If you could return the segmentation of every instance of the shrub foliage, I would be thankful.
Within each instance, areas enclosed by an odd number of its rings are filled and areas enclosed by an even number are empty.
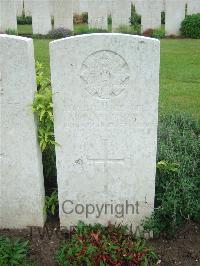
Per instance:
[[[199,39],[200,37],[200,12],[199,14],[195,14],[187,16],[186,17],[183,21],[181,25],[181,34],[186,37],[197,39]]]
[[[130,24],[133,25],[140,25],[141,23],[141,16],[137,14],[135,7],[132,3],[131,5],[131,11]]]
[[[18,16],[17,19],[17,24],[21,25],[25,25],[26,24],[31,25],[32,23],[32,18],[33,17],[29,16],[21,15],[23,16]]]
[[[44,77],[43,68],[42,64],[36,62],[36,78],[38,91],[35,94],[33,105],[32,104],[33,111],[36,115],[38,120],[38,134],[39,142],[41,149],[43,153],[43,169],[45,178],[50,177],[56,177],[55,149],[56,143],[54,137],[53,109],[52,98],[52,93],[50,81]]]
[[[165,38],[165,30],[162,28],[157,28],[159,29],[154,29],[152,33],[152,36],[151,37],[159,39],[161,39]]]
[[[23,241],[19,239],[11,239],[5,236],[0,236],[0,265],[3,266],[11,266],[18,265],[25,266],[32,265],[27,261],[28,249],[28,241]]]
[[[135,239],[132,234],[128,234],[127,228],[123,226],[116,226],[109,224],[106,228],[99,224],[93,226],[89,225],[85,225],[83,222],[79,222],[79,224],[73,230],[70,234],[70,238],[63,244],[57,254],[56,259],[60,266],[75,265],[94,265],[98,266],[109,265],[120,265],[118,266],[127,265],[151,265],[150,263],[158,261],[156,255],[151,248],[146,246],[145,242],[141,241]]]
[[[172,233],[183,223],[188,220],[200,220],[200,201],[199,197],[200,193],[200,127],[198,122],[185,115],[174,114],[172,115],[165,115],[161,116],[159,125],[158,146],[158,160],[156,180],[156,204],[154,213],[151,218],[144,223],[146,230],[152,230],[156,233],[166,232],[167,233]]]
[[[75,25],[80,24],[88,23],[88,13],[85,12],[81,14],[74,14],[73,20],[74,24],[77,24]]]
[[[54,29],[50,31],[49,32],[47,36],[48,38],[53,39],[65,38],[73,35],[73,32],[71,30],[60,27],[61,28]]]

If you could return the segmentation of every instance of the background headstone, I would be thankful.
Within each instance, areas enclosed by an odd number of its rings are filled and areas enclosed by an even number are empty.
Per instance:
[[[107,14],[110,15],[112,14],[112,4],[113,0],[108,0],[106,1],[107,3]]]
[[[17,16],[22,16],[23,12],[23,0],[16,0],[16,6],[17,12]]]
[[[55,134],[56,140],[60,145],[56,147],[56,153],[58,177],[58,187],[60,210],[60,220],[61,226],[75,225],[79,219],[89,223],[98,223],[107,224],[108,221],[120,223],[133,224],[133,228],[140,225],[142,219],[151,215],[154,205],[155,175],[156,165],[157,127],[159,83],[159,41],[149,38],[119,34],[93,34],[89,35],[72,37],[50,43],[51,72],[53,93],[55,128]],[[77,211],[83,214],[74,213],[78,203],[84,206],[91,204],[101,206],[105,204],[125,204],[126,200],[130,204],[139,203],[138,213],[131,210],[120,219],[110,212],[106,214],[104,208],[104,213],[97,219],[97,210],[86,218],[86,212],[81,212],[82,207],[79,205]],[[73,214],[67,215],[66,212],[73,210]]]
[[[163,8],[163,4],[161,0],[143,0],[143,7],[141,13],[142,17],[141,20],[142,28],[142,32],[143,32],[148,29],[156,29],[161,27],[161,13]]]
[[[17,32],[17,17],[16,4],[15,0],[8,0],[4,1],[1,0],[0,3],[0,31],[3,32],[4,32],[9,29],[12,30],[16,30]]]
[[[165,1],[167,0],[159,0],[161,1],[162,11],[163,12],[165,12]]]
[[[46,1],[33,1],[32,4],[32,22],[33,34],[39,34],[46,35],[52,29],[51,18],[51,2],[48,0],[44,0]]]
[[[108,29],[108,14],[107,1],[105,0],[94,0],[89,3],[88,12],[88,23],[90,28],[104,29]]]
[[[73,13],[75,14],[79,14],[80,12],[80,0],[73,0]]]
[[[186,0],[167,0],[165,3],[165,27],[166,35],[180,35],[180,30],[181,24],[185,17],[185,10]]]
[[[200,0],[188,0],[187,9],[187,14],[190,15],[198,13],[200,13]]]
[[[118,0],[113,0],[112,5],[112,28],[113,30],[117,29],[120,25],[126,26],[130,25],[131,9],[131,1],[129,0],[122,0],[124,1]]]
[[[37,127],[31,107],[36,89],[33,47],[33,40],[20,37],[15,37],[7,35],[0,35],[0,102],[1,112],[0,129],[1,133],[0,160],[1,165],[0,174],[0,228],[24,228],[27,226],[43,226],[44,222],[44,214],[43,210],[44,204],[44,190],[42,164],[41,154],[37,139]]]
[[[84,13],[89,11],[88,10],[89,4],[91,0],[80,0],[80,13]]]
[[[57,0],[54,9],[54,28],[57,28],[61,27],[66,28],[72,30],[73,30],[73,4],[72,0]]]
[[[32,14],[32,5],[35,0],[24,0],[24,8],[25,16],[31,16]]]
[[[144,0],[135,0],[131,2],[134,4],[135,8],[137,14],[141,15],[143,11]]]

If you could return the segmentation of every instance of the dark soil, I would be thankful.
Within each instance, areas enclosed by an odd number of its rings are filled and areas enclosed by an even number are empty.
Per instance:
[[[159,257],[158,265],[169,266],[175,265],[188,266],[200,266],[200,224],[188,223],[184,228],[177,232],[175,236],[168,239],[164,238],[154,239],[149,242],[154,246],[157,253]]]
[[[155,239],[148,241],[152,246],[154,246],[159,258],[157,265],[170,266],[174,265],[189,266],[200,266],[200,224],[189,223],[172,238],[168,239],[162,238]],[[55,253],[59,246],[63,240],[69,237],[66,233],[59,230],[59,224],[57,220],[52,220],[47,223],[44,229],[34,228],[30,228],[27,230],[0,230],[0,235],[6,235],[10,237],[19,237],[27,239],[30,241],[30,250],[29,254],[31,261],[35,263],[35,265],[40,266],[52,266],[57,265],[54,260]]]

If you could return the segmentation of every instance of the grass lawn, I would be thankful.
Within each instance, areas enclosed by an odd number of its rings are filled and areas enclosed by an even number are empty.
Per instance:
[[[24,35],[28,34],[32,34],[32,25],[18,25],[18,32],[20,36],[20,34]],[[81,24],[79,25],[74,25],[74,32],[75,34],[79,34],[81,32],[87,31],[88,29],[88,24]],[[112,26],[110,25],[108,25],[108,31],[111,32],[112,30]]]
[[[21,33],[23,35],[28,34],[32,34],[32,25],[19,25],[17,26],[18,30],[18,34],[20,35]]]
[[[174,40],[166,39],[161,41],[161,62],[160,85],[160,100],[159,104],[160,112],[174,112],[179,111],[188,113],[200,118],[200,40],[192,40],[186,39]],[[41,40],[35,39],[34,42],[36,59],[44,64],[46,76],[50,76],[49,65],[49,56],[48,45],[51,40]]]

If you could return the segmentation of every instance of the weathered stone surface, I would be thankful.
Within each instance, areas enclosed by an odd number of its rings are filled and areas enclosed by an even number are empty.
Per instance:
[[[107,2],[107,14],[110,15],[112,14],[112,2],[114,1],[110,0],[105,1]]]
[[[36,0],[24,0],[24,11],[26,16],[31,16],[32,14],[32,3]]]
[[[108,20],[107,22],[108,15],[107,0],[94,0],[90,2],[88,10],[88,23],[90,28],[107,29],[108,29]]]
[[[141,21],[142,27],[142,32],[143,32],[148,29],[156,29],[161,27],[161,13],[163,8],[163,4],[161,0],[144,0],[141,12],[142,17]]]
[[[166,8],[165,14],[166,12],[165,19],[165,30],[167,35],[179,35],[180,33],[181,22],[184,20],[185,16],[185,10],[186,0],[167,0],[165,3],[165,10]]]
[[[81,13],[80,10],[80,0],[74,0],[73,3],[73,12],[74,14],[78,14]]]
[[[133,228],[139,225],[144,217],[150,215],[154,206],[154,196],[156,161],[157,128],[159,82],[159,41],[143,37],[119,34],[92,34],[82,36],[72,37],[50,43],[51,71],[53,94],[56,140],[60,145],[56,147],[56,151],[58,178],[58,187],[60,207],[60,218],[61,226],[68,226],[76,224],[80,220],[92,223],[100,222],[105,225],[108,221],[122,223],[133,224]],[[131,206],[121,219],[116,217],[117,208],[116,204],[123,204],[125,209],[126,201],[134,206],[138,203],[138,210],[133,211]],[[80,215],[74,211],[82,212],[82,205],[93,204],[95,211],[87,217],[86,210]],[[111,204],[107,213],[104,206],[99,218],[96,203],[100,209],[103,204]],[[71,210],[72,214],[65,214]],[[111,209],[113,203],[113,215]]]
[[[131,9],[131,1],[129,0],[122,0],[124,1],[118,0],[116,0],[112,2],[112,26],[113,30],[117,29],[120,25],[126,26],[130,25]]]
[[[51,20],[51,2],[48,0],[44,0],[46,1],[33,1],[32,4],[32,23],[33,33],[36,34],[40,34],[44,35],[49,33],[48,32],[52,29]]]
[[[1,0],[0,3],[0,31],[3,32],[4,32],[9,29],[18,31],[17,30],[17,17],[16,4],[15,0]]]
[[[187,14],[189,15],[193,14],[200,13],[200,0],[188,0],[187,10]]]
[[[88,12],[89,2],[91,1],[87,0],[80,0],[80,11],[81,13]]]
[[[145,2],[149,2],[146,0],[132,0],[132,2],[136,9],[136,12],[140,15],[142,15],[144,11],[143,8],[144,10],[144,6]],[[164,11],[165,11],[165,0],[154,0],[153,6],[154,5],[156,4],[156,7],[160,9],[160,5],[161,7],[161,12]],[[153,11],[152,7],[150,7],[152,10]],[[152,0],[150,0],[151,3]]]
[[[44,203],[44,190],[41,157],[41,155],[37,140],[36,123],[31,108],[31,106],[36,89],[34,63],[33,46],[33,41],[30,39],[5,35],[0,35],[0,108],[0,113],[1,117],[0,122],[0,137],[1,141],[0,146],[0,161],[1,165],[0,172],[0,228],[23,228],[27,226],[43,226],[44,222],[44,215],[43,211]]]
[[[16,13],[17,11],[17,16],[22,16],[23,10],[23,0],[15,0],[16,2],[16,11],[17,9]]]
[[[57,0],[54,9],[54,28],[58,28],[61,27],[66,28],[72,30],[73,30],[73,5],[72,0]]]

